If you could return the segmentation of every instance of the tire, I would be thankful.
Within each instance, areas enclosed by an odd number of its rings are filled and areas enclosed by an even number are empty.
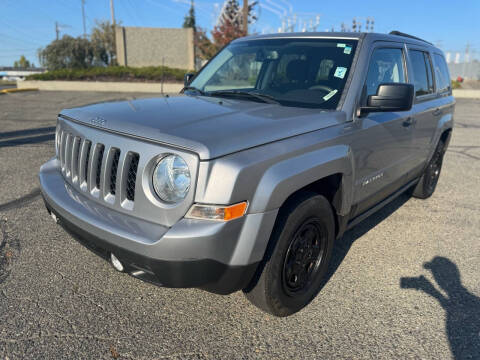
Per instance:
[[[419,181],[415,187],[413,191],[413,197],[421,199],[426,199],[430,197],[434,192],[436,188],[439,178],[441,171],[445,150],[445,144],[443,140],[440,140],[430,161]]]
[[[322,280],[328,268],[335,237],[335,221],[331,205],[325,197],[310,192],[300,194],[282,207],[271,237],[264,261],[260,266],[256,277],[257,281],[244,291],[247,298],[250,302],[262,310],[275,316],[284,317],[292,314],[300,310],[310,303],[322,287]]]

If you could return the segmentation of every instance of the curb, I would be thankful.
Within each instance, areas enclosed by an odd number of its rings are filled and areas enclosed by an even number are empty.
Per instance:
[[[9,93],[19,92],[26,91],[38,91],[38,88],[14,88],[10,89],[6,89],[0,90],[0,93],[6,94]]]
[[[29,88],[36,88],[42,91],[78,91],[101,92],[111,92],[150,93],[156,94],[165,93],[178,93],[183,87],[183,83],[163,83],[165,84],[157,83],[133,82],[114,82],[92,81],[77,81],[55,80],[48,81],[32,80],[25,80],[17,83],[18,89]]]

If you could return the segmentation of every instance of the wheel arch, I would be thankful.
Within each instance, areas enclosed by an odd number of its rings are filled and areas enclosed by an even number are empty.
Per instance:
[[[277,163],[265,171],[258,185],[250,205],[249,212],[260,212],[281,208],[291,197],[300,192],[309,191],[324,195],[331,203],[337,213],[344,216],[349,213],[352,201],[354,172],[353,155],[349,146],[343,145],[336,145],[296,156]]]

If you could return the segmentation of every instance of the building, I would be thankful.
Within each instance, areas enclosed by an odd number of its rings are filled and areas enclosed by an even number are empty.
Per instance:
[[[119,65],[135,67],[154,66],[159,66],[164,65],[169,67],[190,70],[194,69],[194,34],[192,28],[154,28],[132,27],[123,27],[117,26],[116,31],[116,40],[117,60]]]

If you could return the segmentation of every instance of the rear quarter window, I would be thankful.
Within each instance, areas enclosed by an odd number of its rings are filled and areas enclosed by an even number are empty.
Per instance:
[[[450,90],[450,77],[447,65],[445,60],[443,56],[438,54],[434,54],[434,60],[435,74],[438,92],[444,92]]]
[[[428,53],[418,50],[410,50],[409,52],[413,73],[413,80],[415,89],[415,93],[416,97],[424,95],[431,94],[434,92],[434,88],[432,76],[431,61],[430,61]]]

